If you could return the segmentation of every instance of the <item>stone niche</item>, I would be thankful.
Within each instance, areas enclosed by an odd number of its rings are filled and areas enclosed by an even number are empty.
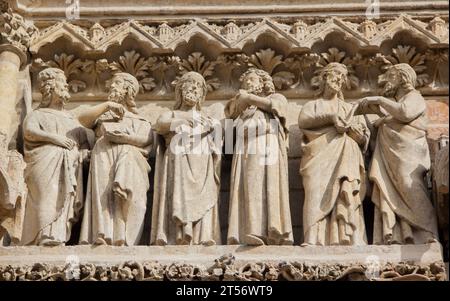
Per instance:
[[[271,1],[173,1],[169,7],[166,1],[105,1],[85,0],[66,4],[65,0],[34,1],[12,0],[1,2],[0,93],[0,280],[315,280],[446,280],[444,261],[448,261],[448,63],[448,1],[381,1],[379,12],[361,1],[301,1],[279,0],[276,5]],[[127,72],[137,79],[140,88],[136,97],[137,111],[153,125],[162,114],[171,110],[175,102],[175,84],[184,74],[193,71],[203,75],[208,91],[201,110],[219,120],[225,120],[225,105],[239,91],[241,75],[250,68],[262,69],[272,77],[276,92],[287,98],[286,125],[288,129],[288,172],[289,200],[294,246],[261,246],[257,247],[228,245],[204,246],[150,246],[156,148],[150,151],[148,162],[151,167],[143,234],[138,246],[78,246],[81,220],[73,225],[71,236],[63,247],[20,246],[28,191],[25,179],[23,121],[42,101],[38,83],[38,73],[48,67],[59,68],[65,75],[71,97],[65,108],[74,114],[106,102],[112,77],[117,72]],[[365,97],[382,94],[377,78],[391,66],[404,63],[413,68],[417,76],[416,88],[426,100],[427,134],[432,166],[427,175],[428,192],[433,201],[439,226],[439,242],[416,245],[372,245],[374,206],[368,193],[363,203],[368,246],[300,246],[304,241],[303,216],[304,190],[299,170],[302,155],[303,137],[298,125],[298,116],[303,106],[318,97],[312,82],[319,70],[330,63],[345,64],[352,83],[343,93],[346,102],[356,102]],[[218,207],[222,240],[226,243],[233,155],[222,156]],[[367,170],[373,151],[372,145],[364,156]],[[82,166],[85,179],[83,187],[86,193],[89,165]],[[96,142],[92,131],[88,137],[91,147]]]

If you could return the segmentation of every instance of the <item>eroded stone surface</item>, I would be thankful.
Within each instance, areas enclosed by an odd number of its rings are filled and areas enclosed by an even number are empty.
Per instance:
[[[74,280],[73,275],[74,269],[80,268],[79,280],[270,280],[385,280],[445,280],[445,272],[439,244],[396,246],[325,247],[315,246],[308,247],[272,246],[249,247],[235,246],[190,246],[140,247],[82,246],[45,248],[39,247],[16,247],[0,248],[0,276],[2,280]]]
[[[73,267],[79,259],[81,280],[365,280],[444,280],[439,244],[419,245],[437,238],[436,215],[439,219],[441,242],[448,248],[448,170],[442,167],[448,160],[448,149],[441,143],[448,134],[448,1],[381,2],[380,16],[370,18],[363,3],[295,1],[229,1],[219,4],[212,1],[174,1],[169,10],[162,1],[109,1],[108,6],[95,0],[81,0],[82,20],[78,20],[77,11],[55,0],[40,2],[16,0],[1,3],[0,34],[0,244],[10,246],[0,249],[0,280],[71,280]],[[277,120],[279,132],[257,136],[276,142],[277,163],[260,167],[251,155],[215,153],[201,158],[178,156],[185,164],[160,164],[157,141],[173,139],[172,133],[157,130],[165,116],[191,112],[178,103],[202,102],[197,109],[203,124],[226,123],[226,117],[234,119],[235,133],[240,130],[238,121]],[[80,243],[123,245],[128,247],[60,246],[80,236],[71,229],[82,214]],[[244,245],[305,243],[354,246],[301,247],[267,246],[251,249]],[[165,244],[216,244],[210,248],[199,246],[131,246],[158,242]],[[202,90],[182,83],[196,73]],[[364,218],[374,222],[375,231],[366,239]],[[382,244],[412,243],[417,245],[362,246],[371,241]],[[336,140],[345,144],[342,150],[328,149]],[[300,114],[314,116],[312,125],[306,125]],[[367,189],[366,201],[375,203],[375,214],[363,200]],[[205,179],[205,190],[198,193],[199,179]],[[334,130],[320,136],[323,124]],[[101,119],[109,114],[118,117],[111,122]],[[129,85],[117,84],[118,78],[127,78]],[[433,208],[427,194],[432,191],[435,200]],[[19,244],[48,246],[44,247],[13,247]],[[240,247],[219,245],[223,243],[242,243]],[[209,131],[203,138],[211,149]],[[322,143],[315,150],[310,146],[319,139]],[[258,85],[258,77],[271,85]],[[97,11],[100,7],[106,13],[99,18]],[[397,138],[380,141],[388,134]],[[168,225],[175,225],[176,231],[168,231]]]

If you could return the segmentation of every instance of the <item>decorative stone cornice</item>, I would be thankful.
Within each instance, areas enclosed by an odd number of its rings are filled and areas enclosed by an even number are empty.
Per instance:
[[[35,74],[44,67],[56,67],[62,69],[66,75],[71,92],[78,94],[85,92],[98,94],[104,93],[107,80],[114,72],[121,71],[127,72],[135,76],[139,81],[141,87],[139,92],[150,99],[155,98],[161,99],[161,95],[170,97],[169,93],[173,92],[173,88],[170,84],[183,74],[190,71],[196,71],[203,75],[206,80],[209,91],[216,93],[214,97],[226,97],[226,93],[236,89],[235,81],[237,72],[243,72],[246,68],[253,67],[259,68],[267,72],[272,76],[276,89],[286,95],[300,95],[307,97],[314,94],[313,87],[309,83],[315,72],[330,62],[339,62],[345,64],[350,72],[352,87],[347,92],[357,95],[377,90],[377,77],[388,66],[399,63],[406,63],[413,67],[417,74],[417,87],[428,92],[442,93],[448,89],[448,81],[441,69],[448,61],[448,49],[430,49],[421,52],[411,45],[399,45],[385,53],[379,52],[368,54],[357,53],[352,55],[333,46],[323,53],[307,52],[286,56],[270,48],[261,49],[249,55],[241,52],[237,53],[222,53],[214,59],[210,59],[207,53],[198,52],[186,53],[182,57],[170,54],[154,54],[150,56],[146,56],[135,50],[126,50],[116,59],[104,58],[96,60],[80,58],[73,54],[55,53],[52,60],[44,61],[39,58],[34,60],[33,69]]]
[[[64,20],[42,29],[30,45],[30,52],[37,53],[41,47],[52,42],[61,37],[65,37],[89,53],[100,53],[106,51],[110,46],[120,44],[126,37],[132,37],[143,43],[147,47],[158,50],[158,52],[172,52],[180,45],[187,42],[195,36],[200,36],[210,43],[215,43],[228,52],[239,51],[249,42],[255,41],[262,35],[268,34],[276,39],[287,43],[292,52],[303,51],[311,48],[315,42],[322,41],[329,34],[334,32],[343,34],[345,39],[353,40],[359,47],[367,48],[380,47],[383,42],[392,38],[399,32],[406,31],[424,40],[427,44],[442,47],[448,47],[448,25],[442,18],[435,18],[432,24],[428,24],[406,15],[401,15],[395,19],[376,24],[372,21],[364,20],[359,23],[350,22],[338,17],[333,17],[323,22],[308,24],[299,19],[293,19],[289,25],[270,18],[257,19],[245,23],[232,21],[220,24],[200,19],[191,20],[183,24],[171,24],[164,22],[157,24],[148,24],[144,21],[131,20],[119,24],[104,28],[96,22],[90,29],[70,23]]]
[[[109,0],[106,12],[104,2],[92,0],[84,0],[79,2],[80,17],[85,18],[106,14],[114,18],[145,16],[151,19],[162,18],[183,18],[194,15],[198,16],[219,17],[230,15],[245,18],[246,14],[261,16],[268,15],[290,15],[288,16],[330,14],[352,16],[364,16],[368,6],[365,1],[355,0],[340,0],[328,1],[324,0],[310,1],[298,0],[300,1],[280,0],[275,3],[271,0],[246,1],[236,0],[223,1],[219,3],[215,0],[190,1],[182,0],[172,0],[169,5],[166,1],[133,1]],[[16,0],[11,0],[12,7],[18,12],[25,16],[33,18],[65,18],[68,7],[72,2],[49,0],[44,1]],[[406,1],[380,1],[379,5],[381,13],[392,14],[406,13],[416,14],[431,10],[442,13],[446,13],[448,9],[448,1],[443,0],[425,1],[418,1],[408,0]]]

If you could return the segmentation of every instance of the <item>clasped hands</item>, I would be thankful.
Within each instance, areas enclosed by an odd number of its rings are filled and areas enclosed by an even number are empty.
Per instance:
[[[253,96],[255,95],[243,89],[240,89],[238,93],[233,97],[233,100],[235,101],[237,108],[238,106],[241,112],[251,105],[251,100]]]
[[[380,116],[381,117],[385,117],[386,115],[380,108],[384,102],[389,101],[389,100],[382,96],[370,96],[368,97],[364,97],[359,104],[359,110],[364,114],[376,114]]]
[[[354,140],[358,142],[360,144],[363,142],[364,132],[362,127],[355,123],[350,122],[345,120],[336,114],[332,116],[332,120],[337,132],[341,134],[346,133]]]

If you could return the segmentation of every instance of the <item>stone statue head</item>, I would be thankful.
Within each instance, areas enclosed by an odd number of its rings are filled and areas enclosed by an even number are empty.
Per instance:
[[[275,93],[275,87],[272,78],[269,73],[263,70],[255,68],[249,68],[245,73],[241,75],[240,80],[241,84],[241,88],[247,91],[256,95],[262,96],[266,96]]]
[[[38,73],[38,81],[39,89],[42,95],[42,99],[39,107],[44,108],[48,107],[53,103],[59,103],[66,104],[70,98],[70,95],[68,90],[68,86],[64,72],[60,69],[56,68],[47,68]]]
[[[130,112],[137,113],[135,98],[139,91],[139,82],[135,77],[128,73],[123,72],[119,72],[114,74],[110,82],[108,100],[116,102],[121,104],[125,106]]]
[[[174,110],[178,110],[184,105],[189,107],[193,107],[195,106],[197,110],[201,110],[201,106],[205,99],[208,90],[207,87],[206,82],[202,75],[196,72],[191,71],[186,73],[177,81],[175,89],[175,101]]]
[[[415,89],[417,77],[415,70],[408,64],[404,63],[400,63],[389,67],[385,73],[379,76],[378,83],[383,86],[383,94],[386,96],[391,97],[395,95],[399,88],[401,88],[408,92]]]
[[[343,99],[343,88],[350,86],[348,75],[349,73],[347,68],[344,64],[333,62],[328,64],[319,71],[319,75],[312,80],[312,85],[318,87],[318,95],[331,94],[337,94],[339,99]]]

